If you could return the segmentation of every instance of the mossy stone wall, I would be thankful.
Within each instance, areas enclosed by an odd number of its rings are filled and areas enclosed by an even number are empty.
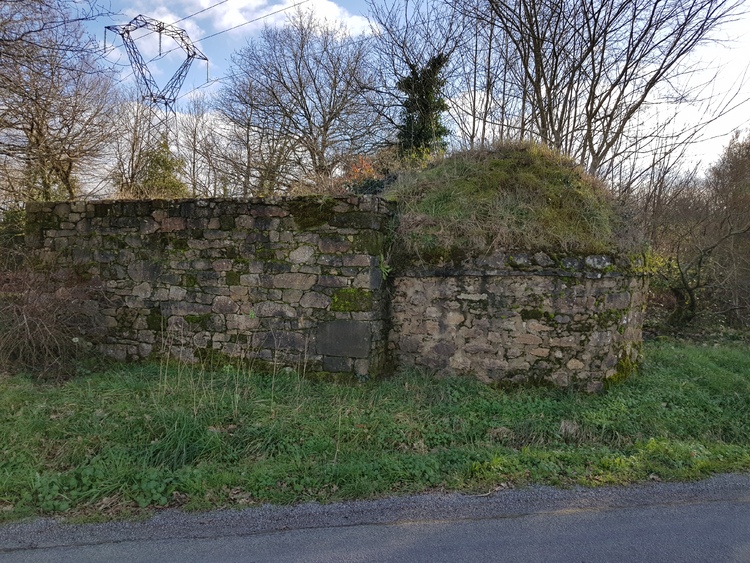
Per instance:
[[[608,256],[552,257],[546,254],[498,253],[478,260],[467,260],[457,269],[414,269],[402,273],[395,279],[392,306],[391,348],[399,365],[420,367],[442,373],[470,373],[485,381],[499,384],[526,383],[546,383],[561,387],[571,386],[594,391],[627,375],[639,359],[647,281],[627,259],[617,262]]]
[[[415,366],[441,373],[467,373],[495,383],[540,382],[595,390],[624,376],[638,360],[647,281],[629,261],[608,256],[553,256],[543,253],[498,253],[449,267],[418,268],[413,264],[384,265],[395,208],[380,198],[366,197],[123,201],[30,203],[27,208],[27,243],[49,273],[63,284],[83,279],[101,289],[87,306],[96,306],[104,336],[103,352],[121,360],[167,355],[188,361],[218,358],[251,358],[303,371],[375,377],[399,367]]]
[[[96,202],[30,203],[27,208],[27,244],[39,255],[45,268],[62,281],[85,279],[102,287],[97,302],[101,324],[107,332],[103,352],[121,360],[166,354],[187,361],[225,357],[255,358],[307,372],[347,373],[361,377],[378,376],[390,369],[386,362],[387,300],[378,260],[385,251],[383,235],[394,211],[384,200],[370,197],[303,198],[288,199],[108,201]]]

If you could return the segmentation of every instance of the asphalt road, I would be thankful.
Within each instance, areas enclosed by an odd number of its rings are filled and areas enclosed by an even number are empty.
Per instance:
[[[148,521],[74,525],[43,519],[0,526],[0,562],[145,562],[176,561],[187,563],[202,561],[251,562],[303,561],[308,562],[452,562],[486,561],[541,562],[750,562],[750,475],[724,475],[696,483],[654,483],[632,487],[564,490],[542,487],[500,491],[486,496],[438,494],[326,505],[309,504],[296,507],[266,507],[196,514],[164,510]]]

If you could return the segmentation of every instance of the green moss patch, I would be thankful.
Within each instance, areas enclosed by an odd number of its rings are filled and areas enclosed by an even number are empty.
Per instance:
[[[330,309],[333,311],[342,312],[367,311],[372,310],[373,302],[372,292],[366,289],[350,288],[342,288],[333,293]]]
[[[185,321],[194,326],[199,328],[203,330],[208,330],[210,324],[212,320],[212,315],[209,313],[205,314],[197,315],[185,315],[184,317]]]
[[[362,230],[354,236],[353,246],[353,250],[376,256],[383,253],[385,244],[385,236],[381,232],[370,230]]]
[[[298,227],[302,230],[308,230],[329,223],[335,215],[334,211],[335,203],[333,200],[319,197],[302,197],[289,201],[289,207],[290,211]]]
[[[149,314],[146,319],[146,323],[149,330],[160,331],[164,330],[166,325],[165,320],[161,313],[156,310],[152,310]]]

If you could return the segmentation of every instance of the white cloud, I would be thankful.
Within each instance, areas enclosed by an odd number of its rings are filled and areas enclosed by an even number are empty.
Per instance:
[[[370,28],[366,18],[352,14],[342,7],[331,0],[287,0],[283,2],[271,3],[265,1],[251,0],[229,0],[229,1],[203,13],[195,17],[210,20],[213,29],[211,33],[221,32],[242,25],[230,34],[237,36],[247,36],[258,32],[265,25],[283,25],[295,9],[295,5],[304,10],[311,10],[319,17],[334,21],[342,21],[353,34],[365,32]]]

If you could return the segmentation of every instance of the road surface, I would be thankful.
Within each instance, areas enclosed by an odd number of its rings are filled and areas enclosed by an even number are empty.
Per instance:
[[[166,509],[148,521],[74,525],[43,519],[0,526],[0,563],[43,562],[48,563],[199,561],[244,562],[495,562],[735,562],[750,563],[750,475],[723,475],[695,483],[655,483],[627,487],[565,490],[543,487],[499,491],[483,496],[436,494],[324,505],[310,504],[294,507],[265,507],[192,514]]]

